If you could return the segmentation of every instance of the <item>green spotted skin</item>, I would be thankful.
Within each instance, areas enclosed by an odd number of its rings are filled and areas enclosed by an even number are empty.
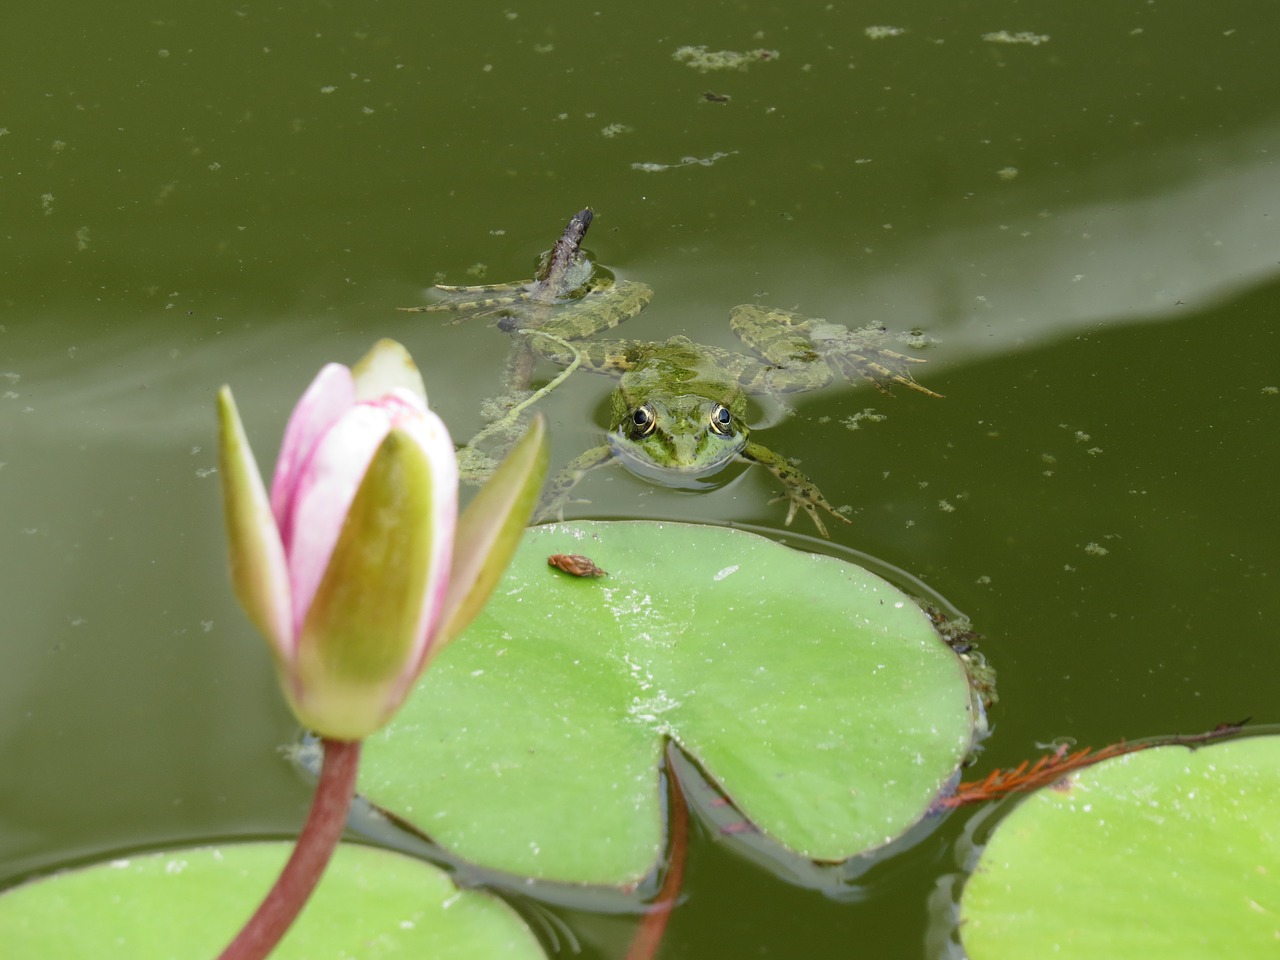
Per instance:
[[[780,482],[788,503],[787,526],[802,508],[823,537],[828,536],[822,513],[849,523],[792,462],[751,440],[745,421],[748,395],[776,395],[816,390],[834,382],[861,378],[887,394],[893,384],[937,397],[910,377],[908,366],[921,360],[888,349],[889,335],[877,326],[855,330],[785,310],[744,303],[730,310],[730,327],[747,349],[740,352],[698,343],[681,336],[662,341],[602,339],[598,336],[642,312],[652,297],[651,287],[636,281],[616,281],[596,268],[581,249],[592,211],[584,210],[573,217],[530,281],[482,286],[437,286],[439,301],[408,311],[455,313],[455,322],[476,317],[496,317],[499,328],[521,336],[508,378],[529,381],[535,356],[565,367],[577,360],[579,368],[617,378],[606,442],[574,459],[548,484],[539,507],[539,518],[560,517],[572,490],[589,470],[619,462],[637,474],[674,486],[687,486],[737,460],[762,465]]]

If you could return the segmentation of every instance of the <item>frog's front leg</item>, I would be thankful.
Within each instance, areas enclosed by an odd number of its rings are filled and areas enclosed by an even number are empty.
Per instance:
[[[543,492],[533,517],[537,523],[554,519],[563,521],[563,509],[568,500],[569,494],[586,473],[593,469],[616,461],[613,448],[606,443],[587,451],[568,463],[547,485]]]
[[[850,519],[836,510],[825,498],[814,483],[787,459],[755,442],[748,442],[739,455],[744,460],[762,465],[772,473],[784,486],[785,494],[769,502],[789,501],[789,508],[784,524],[790,526],[798,509],[803,508],[810,517],[823,539],[830,536],[817,510],[821,508],[843,522],[851,523]]]

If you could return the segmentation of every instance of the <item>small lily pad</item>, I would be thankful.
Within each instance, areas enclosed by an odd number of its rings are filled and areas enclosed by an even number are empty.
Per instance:
[[[1071,776],[1059,787],[1040,790],[999,823],[962,894],[960,933],[971,960],[1056,956],[1116,960],[1150,957],[1173,960],[1274,958],[1280,945],[1280,737],[1254,737],[1190,751],[1176,746],[1156,748],[1110,760]]]
[[[151,960],[216,956],[244,924],[274,881],[293,845],[263,842],[185,849],[122,859],[54,875],[16,887],[0,895],[0,943],[5,957]],[[388,851],[346,844],[340,846],[308,905],[274,953],[273,958],[359,957],[368,960],[384,957],[476,958],[493,957],[539,960],[545,955],[532,933],[510,907],[491,895],[457,889],[445,873],[423,862]]]
[[[923,817],[971,747],[975,727],[964,670],[915,603],[891,584],[852,563],[793,550],[753,534],[718,527],[652,522],[581,522],[536,528],[528,534],[488,606],[465,634],[440,653],[394,722],[366,743],[359,787],[369,800],[411,824],[463,860],[519,876],[629,888],[654,871],[661,857],[665,827],[659,768],[666,739],[674,740],[760,831],[806,859],[839,861],[890,842]],[[546,564],[551,554],[582,554],[610,574],[597,580],[568,578]]]

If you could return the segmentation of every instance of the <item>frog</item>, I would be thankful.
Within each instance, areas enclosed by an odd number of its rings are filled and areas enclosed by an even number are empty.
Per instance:
[[[522,378],[538,358],[616,378],[604,441],[572,460],[547,484],[535,515],[538,520],[561,518],[570,494],[589,471],[616,462],[639,476],[673,487],[696,487],[737,461],[764,467],[780,484],[784,492],[769,503],[788,502],[785,527],[803,510],[823,538],[829,538],[824,516],[851,523],[792,461],[753,439],[748,424],[748,397],[812,392],[838,381],[864,380],[888,396],[895,385],[935,398],[942,396],[916,381],[908,368],[924,360],[888,348],[892,335],[876,324],[854,329],[787,309],[742,303],[729,310],[729,326],[746,349],[741,351],[695,342],[683,335],[656,342],[642,339],[602,339],[599,335],[638,315],[652,299],[652,289],[638,280],[618,280],[596,266],[581,246],[594,213],[588,207],[575,214],[530,281],[478,286],[435,285],[438,302],[402,309],[414,312],[452,312],[456,322],[475,317],[496,317],[498,328],[518,336],[507,378]]]

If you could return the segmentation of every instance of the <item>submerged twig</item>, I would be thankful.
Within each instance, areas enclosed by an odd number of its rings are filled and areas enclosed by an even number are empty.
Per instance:
[[[496,435],[510,434],[515,432],[521,415],[534,404],[545,397],[562,383],[577,369],[581,362],[581,353],[572,343],[550,333],[534,328],[524,328],[515,332],[520,336],[527,337],[538,336],[547,338],[566,350],[572,357],[572,361],[550,381],[515,405],[503,415],[483,428],[466,443],[460,452],[460,457],[475,452],[478,444]]]

